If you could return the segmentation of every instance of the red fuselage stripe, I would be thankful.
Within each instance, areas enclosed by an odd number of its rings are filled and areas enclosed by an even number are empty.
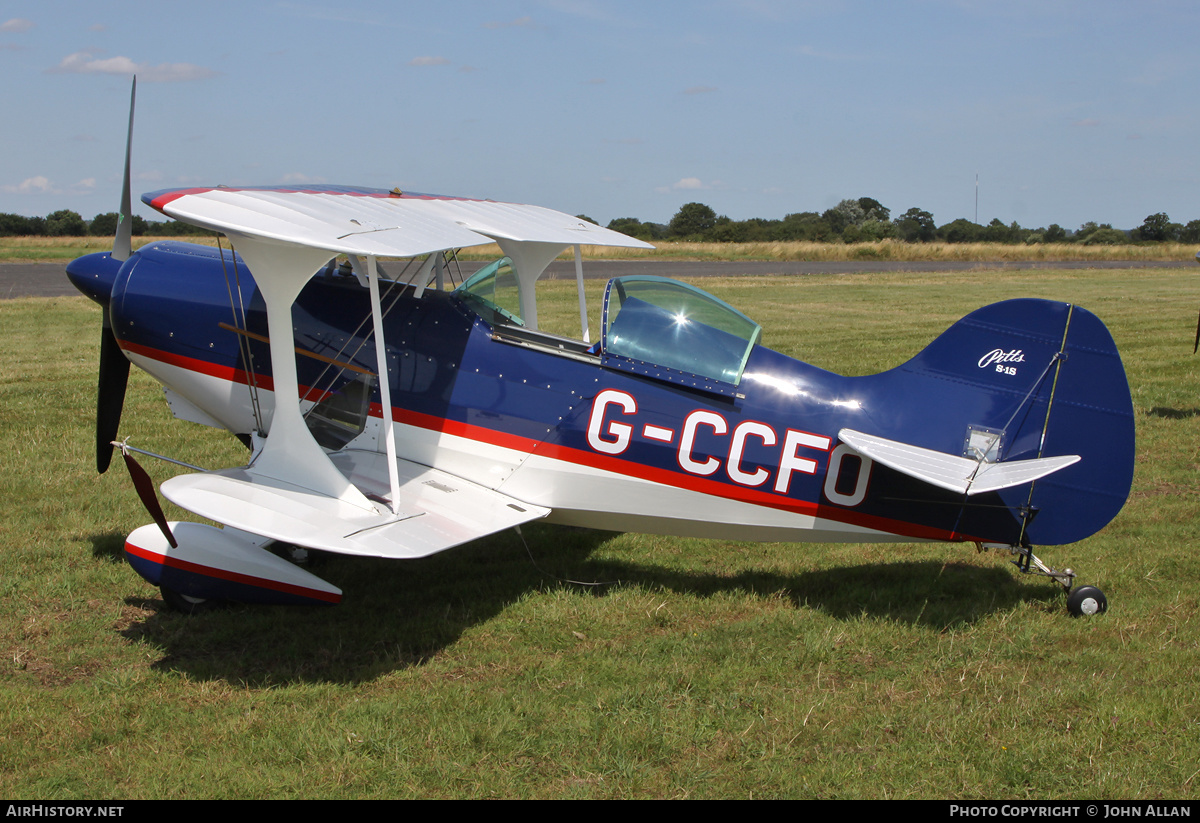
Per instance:
[[[431,431],[460,437],[549,459],[571,463],[716,497],[829,520],[922,540],[955,541],[987,539],[972,537],[955,532],[862,513],[727,484],[700,477],[694,477],[601,454],[536,440],[475,425],[429,415],[393,406],[393,417],[396,422]],[[247,384],[249,378],[243,370],[231,368],[133,343],[121,341],[123,350],[185,369],[236,383]],[[258,387],[271,391],[273,385],[270,376],[255,376]],[[381,418],[383,413],[379,404],[371,403],[370,416]],[[309,399],[310,388],[301,386],[302,397]]]

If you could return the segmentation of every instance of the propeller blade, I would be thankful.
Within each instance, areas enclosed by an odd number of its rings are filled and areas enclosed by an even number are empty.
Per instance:
[[[124,169],[123,186],[117,228],[113,246],[112,257],[119,260],[127,260],[132,254],[131,238],[132,234],[131,177],[131,149],[134,120],[134,107],[136,95],[136,76],[134,76],[132,85]]]
[[[112,442],[117,436],[127,386],[130,362],[119,348],[111,326],[109,310],[107,306],[103,309],[103,320],[97,398],[96,439],[96,457],[98,473],[105,473],[110,464],[113,450]]]
[[[117,436],[127,386],[130,363],[119,347],[113,332],[109,306],[106,301],[103,307],[97,398],[96,429],[96,463],[98,472],[102,474],[110,467],[113,449],[112,442]],[[117,260],[127,260],[132,254],[131,153],[136,93],[136,75],[132,82],[121,201],[111,257]]]
[[[1198,349],[1200,349],[1200,316],[1198,316],[1198,321],[1195,341],[1194,346],[1193,354],[1196,354]]]
[[[178,548],[178,543],[174,537],[157,496],[153,482],[149,475],[129,453],[128,450],[123,449],[123,456],[132,481],[139,496],[144,506],[172,548]]]

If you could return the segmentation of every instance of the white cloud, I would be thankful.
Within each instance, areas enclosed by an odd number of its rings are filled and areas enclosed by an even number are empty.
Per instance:
[[[64,58],[59,65],[46,71],[49,73],[84,74],[104,74],[130,76],[136,75],[145,82],[178,82],[209,78],[219,73],[191,63],[168,63],[153,65],[146,63],[136,63],[128,57],[97,58],[93,53],[84,51],[71,54]]]
[[[23,194],[51,194],[58,193],[58,190],[47,177],[39,175],[27,179],[16,185],[4,185],[0,189],[6,193]]]
[[[669,185],[656,187],[654,191],[661,194],[666,194],[683,191],[716,190],[724,189],[726,185],[723,180],[715,179],[705,182],[698,178],[692,177],[685,177]]]
[[[450,61],[446,58],[438,56],[420,56],[412,59],[408,65],[413,66],[434,66],[449,65]]]
[[[661,186],[654,189],[658,193],[668,193],[676,191],[697,190],[711,188],[711,186],[704,184],[699,178],[691,177],[683,178],[668,186]]]
[[[29,20],[21,18],[12,18],[0,25],[0,32],[6,32],[19,33],[27,31],[34,27],[34,23]]]

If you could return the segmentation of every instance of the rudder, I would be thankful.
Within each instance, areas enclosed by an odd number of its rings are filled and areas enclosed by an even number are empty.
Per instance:
[[[1132,402],[1123,365],[1110,332],[1094,314],[1072,304],[1034,299],[999,302],[978,310],[960,320],[907,363],[887,374],[901,389],[924,397],[893,438],[952,454],[968,454],[970,447],[989,448],[989,434],[999,434],[999,442],[987,459],[1004,461],[1079,454],[1081,461],[1038,481],[995,493],[999,500],[964,507],[959,533],[1046,545],[1074,542],[1094,533],[1113,519],[1126,501],[1132,481],[1134,454],[1134,424]]]

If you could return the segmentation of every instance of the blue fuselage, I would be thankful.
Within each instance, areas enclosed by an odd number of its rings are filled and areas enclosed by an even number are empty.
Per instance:
[[[1016,330],[1020,345],[1000,340],[1000,320],[1021,325],[1029,311],[977,312],[908,364],[878,375],[848,379],[754,345],[734,392],[714,391],[649,364],[617,363],[598,347],[490,324],[454,293],[398,287],[383,297],[391,398],[400,456],[553,510],[558,521],[602,528],[766,540],[971,540],[1052,544],[1076,541],[1105,525],[1123,504],[1132,470],[1132,414],[1121,399],[1096,403],[1059,398],[1072,409],[1048,414],[1055,397],[1043,367],[1062,343],[1067,306],[1036,301],[1049,326]],[[120,266],[101,254],[73,262],[71,277],[85,293],[110,307],[114,332],[125,354],[210,419],[238,435],[270,430],[271,374],[265,311],[248,271],[214,249],[175,242],[147,247]],[[312,355],[297,356],[299,382],[313,419],[327,420],[317,437],[327,447],[377,448],[381,398],[369,373],[377,371],[367,290],[332,266],[313,278],[293,306],[295,346]],[[1005,429],[1005,459],[1087,451],[1083,462],[1045,481],[969,498],[928,485],[861,456],[838,440],[844,427],[943,452],[962,455],[968,427]],[[1077,345],[1090,351],[1106,344],[1091,330]]]

